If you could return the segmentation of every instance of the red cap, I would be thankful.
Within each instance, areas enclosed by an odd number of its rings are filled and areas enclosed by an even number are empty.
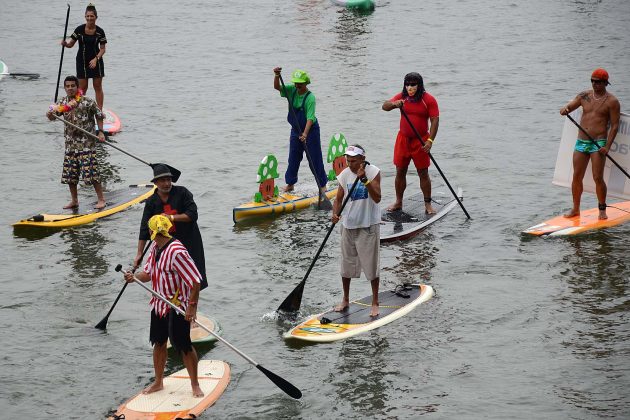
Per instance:
[[[608,73],[605,69],[601,68],[598,68],[593,71],[591,78],[594,78],[607,81],[607,83],[609,79],[609,75]]]

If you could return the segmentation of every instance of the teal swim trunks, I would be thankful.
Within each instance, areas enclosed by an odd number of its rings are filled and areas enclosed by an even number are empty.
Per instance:
[[[578,152],[581,152],[590,154],[596,152],[600,148],[605,146],[607,141],[606,139],[596,139],[597,144],[599,148],[595,146],[595,145],[591,140],[587,140],[577,139],[574,150]]]

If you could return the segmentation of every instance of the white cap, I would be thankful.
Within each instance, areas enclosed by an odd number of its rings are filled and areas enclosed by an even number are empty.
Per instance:
[[[365,151],[359,147],[350,145],[346,149],[345,154],[349,156],[365,156]]]

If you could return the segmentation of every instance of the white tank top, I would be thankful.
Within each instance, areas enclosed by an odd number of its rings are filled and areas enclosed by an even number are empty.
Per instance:
[[[375,224],[379,224],[381,220],[381,215],[380,206],[370,197],[366,186],[359,181],[356,186],[351,198],[346,205],[342,213],[341,222],[345,228],[350,229],[365,228]],[[340,185],[344,190],[344,200],[349,193],[356,178],[356,174],[351,171],[349,166],[337,177]],[[373,165],[369,165],[365,168],[367,180],[371,181],[379,174],[380,169]]]

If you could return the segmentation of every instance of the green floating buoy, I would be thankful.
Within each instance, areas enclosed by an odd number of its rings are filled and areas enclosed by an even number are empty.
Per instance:
[[[373,0],[331,0],[333,4],[346,7],[346,8],[364,11],[371,11],[375,9],[375,4]]]

